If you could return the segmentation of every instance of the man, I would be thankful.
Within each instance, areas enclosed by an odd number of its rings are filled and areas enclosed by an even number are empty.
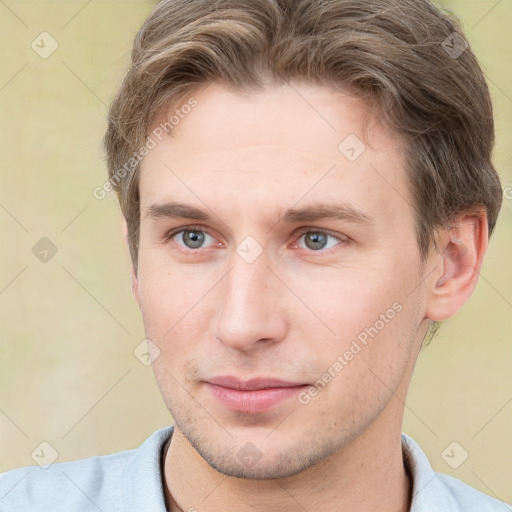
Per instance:
[[[449,476],[434,473],[420,447],[400,430],[407,390],[421,344],[439,323],[455,314],[471,296],[501,204],[501,186],[491,161],[494,138],[491,101],[483,76],[457,25],[425,0],[336,0],[320,2],[313,0],[170,0],[159,3],[135,39],[131,67],[111,107],[105,141],[110,180],[119,195],[133,267],[132,290],[141,311],[156,379],[176,426],[156,432],[137,450],[51,466],[47,471],[20,469],[3,475],[1,511],[238,511],[504,511],[511,508]]]

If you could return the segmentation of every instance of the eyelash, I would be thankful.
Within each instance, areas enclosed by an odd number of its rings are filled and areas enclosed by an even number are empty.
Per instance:
[[[213,238],[215,237],[206,229],[200,226],[187,226],[169,231],[164,237],[164,241],[167,242],[171,241],[173,237],[185,231],[198,231],[206,234]],[[348,243],[348,238],[342,238],[334,235],[327,231],[320,228],[313,228],[304,228],[299,231],[297,241],[305,234],[310,233],[323,234],[334,239],[343,244]],[[176,244],[179,253],[189,255],[192,253],[200,253],[207,248],[191,249],[185,250],[178,244]],[[317,250],[319,251],[308,250],[309,253],[327,254],[337,246],[324,250]]]

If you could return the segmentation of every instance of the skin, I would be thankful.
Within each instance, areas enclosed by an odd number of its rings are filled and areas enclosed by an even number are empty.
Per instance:
[[[430,321],[443,321],[461,308],[473,291],[487,244],[486,214],[462,216],[451,230],[439,230],[439,245],[422,264],[416,240],[413,201],[408,185],[401,137],[374,119],[365,104],[349,95],[323,87],[299,84],[271,87],[260,93],[243,94],[216,83],[193,92],[199,105],[143,159],[140,179],[141,221],[138,269],[132,273],[132,289],[142,314],[147,337],[152,341],[153,367],[158,385],[177,426],[166,447],[164,472],[167,507],[172,512],[182,510],[294,511],[299,510],[408,511],[411,503],[411,483],[402,461],[401,430],[406,393],[419,350]],[[374,325],[395,303],[402,308],[306,405],[293,396],[261,414],[231,412],[213,397],[204,380],[228,374],[242,379],[270,377],[313,385],[364,330]],[[345,218],[286,223],[281,216],[286,209],[335,203],[353,206],[372,220],[364,223]],[[208,211],[210,221],[148,216],[150,206],[170,201],[180,202]],[[355,134],[367,147],[355,161],[349,161],[337,147],[350,134]],[[263,251],[249,264],[235,250],[250,235]],[[205,237],[202,247],[189,246],[181,230],[192,227]],[[247,442],[261,458],[251,464],[236,456]],[[316,229],[326,230],[330,235],[311,245]]]

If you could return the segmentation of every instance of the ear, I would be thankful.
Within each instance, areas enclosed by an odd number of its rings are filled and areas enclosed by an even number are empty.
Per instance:
[[[433,321],[442,321],[454,315],[467,301],[473,292],[477,283],[484,256],[488,245],[488,226],[486,212],[481,212],[480,214],[466,215],[459,219],[454,227],[448,230],[442,230],[439,235],[439,252],[436,257],[440,271],[434,273],[432,285],[429,294],[426,312],[426,317]]]
[[[140,300],[138,286],[138,282],[137,273],[134,266],[132,261],[131,270],[131,285],[132,293],[140,309]],[[128,246],[128,229],[126,220],[123,216],[122,223],[122,229],[123,237],[127,246]]]

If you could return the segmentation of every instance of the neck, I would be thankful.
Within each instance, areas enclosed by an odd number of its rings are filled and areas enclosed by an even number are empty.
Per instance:
[[[279,510],[283,512],[294,512],[298,509],[311,510],[320,509],[326,512],[354,511],[361,512],[409,512],[411,502],[411,482],[403,462],[401,444],[401,422],[395,422],[398,429],[382,430],[382,422],[377,421],[348,445],[321,462],[291,477],[266,480],[251,480],[226,476],[210,467],[176,427],[165,454],[165,487],[168,512],[182,512],[190,510],[213,511],[230,509],[259,512],[270,510]]]

